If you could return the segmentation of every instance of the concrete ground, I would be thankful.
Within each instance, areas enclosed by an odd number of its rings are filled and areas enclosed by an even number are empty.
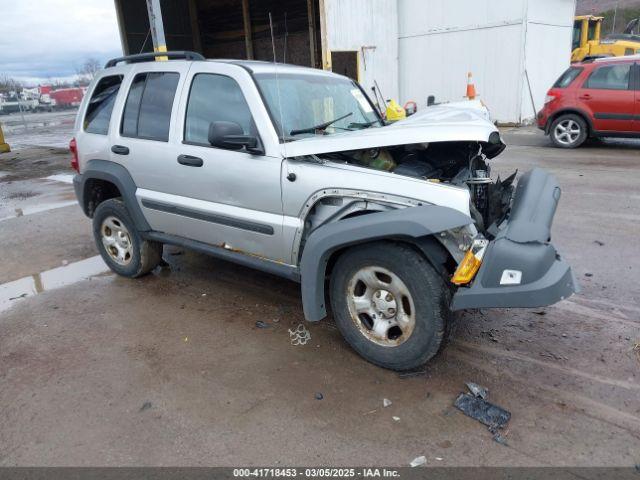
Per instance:
[[[106,271],[94,247],[90,224],[77,205],[69,205],[71,192],[65,156],[45,139],[68,135],[69,125],[58,124],[38,144],[37,131],[8,134],[7,141],[21,146],[13,153],[0,155],[0,456],[0,465],[376,465],[403,466],[423,454],[429,466],[629,466],[640,463],[640,295],[638,246],[640,213],[640,142],[605,142],[569,152],[550,147],[542,135],[531,129],[504,131],[510,148],[493,162],[494,171],[503,175],[540,166],[554,172],[564,189],[554,227],[554,242],[571,264],[584,290],[577,296],[547,309],[469,311],[458,317],[452,343],[418,375],[407,377],[368,364],[348,347],[330,319],[313,325],[303,321],[298,285],[188,251],[165,247],[166,266],[139,280],[122,279]],[[453,402],[469,380],[489,388],[489,400],[511,411],[505,446],[495,441],[484,426],[453,408]],[[303,323],[312,336],[307,345],[291,345],[289,330]],[[20,158],[36,162],[26,169]],[[257,328],[256,321],[265,322],[269,328]],[[383,409],[384,397],[393,403]]]

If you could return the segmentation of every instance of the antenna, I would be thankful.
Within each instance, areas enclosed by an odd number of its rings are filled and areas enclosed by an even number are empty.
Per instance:
[[[285,10],[284,15],[284,20],[285,32],[284,37],[283,58],[283,63],[287,64],[287,54],[288,34],[287,17],[287,13]]]
[[[286,133],[282,108],[280,88],[278,70],[278,65],[276,55],[275,41],[273,25],[271,12],[269,12],[269,20],[272,46],[274,67],[275,74],[276,80],[276,86],[278,102],[278,107],[280,114],[280,123],[282,134],[283,143],[286,157],[286,142],[285,137]]]

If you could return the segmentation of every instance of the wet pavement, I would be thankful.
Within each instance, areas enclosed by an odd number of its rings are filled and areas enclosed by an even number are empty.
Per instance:
[[[573,266],[583,292],[548,309],[468,311],[456,318],[452,343],[422,371],[408,377],[367,364],[346,345],[330,318],[315,324],[304,323],[297,284],[181,249],[165,247],[166,266],[139,280],[124,279],[107,272],[93,245],[90,224],[77,205],[51,207],[73,195],[67,176],[57,157],[41,167],[41,175],[21,173],[0,154],[0,170],[12,176],[0,176],[0,282],[0,465],[404,465],[424,454],[428,466],[477,465],[540,466],[628,466],[640,463],[640,286],[634,279],[640,267],[637,246],[640,211],[640,142],[606,142],[571,152],[550,148],[542,136],[532,129],[504,132],[510,148],[492,164],[501,175],[538,166],[554,171],[564,189],[553,230],[554,243]],[[503,445],[495,441],[484,426],[455,409],[453,404],[469,380],[490,389],[488,400],[512,412]],[[290,333],[303,323],[312,337],[305,345],[293,345]],[[384,397],[393,402],[383,408]]]

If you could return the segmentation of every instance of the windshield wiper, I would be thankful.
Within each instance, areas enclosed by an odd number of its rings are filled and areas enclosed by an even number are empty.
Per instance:
[[[353,115],[353,111],[347,114],[335,119],[315,126],[302,129],[292,130],[289,135],[296,135],[304,133],[314,133],[317,131],[324,131],[325,129],[333,124],[350,116]]]
[[[354,122],[349,124],[347,128],[368,128],[374,125],[375,124],[380,122],[381,121],[377,119],[369,122]]]

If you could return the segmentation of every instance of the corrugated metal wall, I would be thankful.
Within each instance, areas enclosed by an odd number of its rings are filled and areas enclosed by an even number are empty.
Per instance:
[[[329,51],[359,51],[359,80],[369,95],[376,79],[383,94],[388,98],[398,98],[398,19],[397,0],[324,0],[327,47]]]
[[[536,111],[541,109],[548,89],[568,66],[571,53],[571,45],[575,0],[529,0],[526,31],[525,56],[525,67],[529,83],[523,91],[521,117],[524,121],[533,118],[535,114],[528,88],[530,84]]]
[[[532,103],[538,110],[542,106],[547,89],[569,64],[571,31],[576,0],[398,0],[399,40],[399,70],[400,100],[405,101],[411,99],[416,101],[420,107],[424,107],[428,95],[433,94],[438,101],[458,101],[464,97],[467,71],[473,72],[477,91],[490,109],[495,120],[505,123],[520,123],[533,119],[535,112]]]

